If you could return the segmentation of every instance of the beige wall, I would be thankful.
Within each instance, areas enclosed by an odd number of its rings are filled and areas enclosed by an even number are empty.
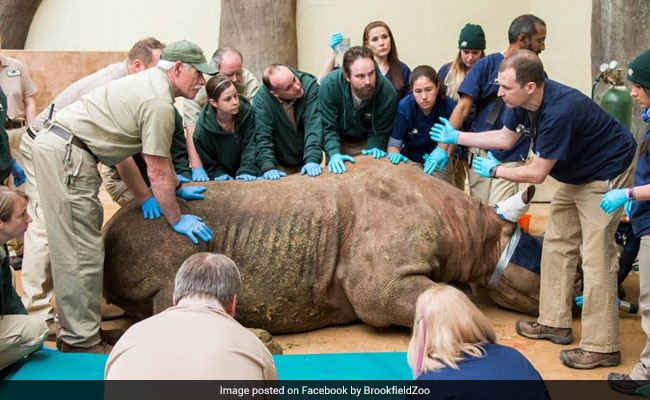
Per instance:
[[[456,56],[458,32],[466,22],[481,24],[486,32],[488,52],[503,51],[507,46],[507,27],[515,16],[525,13],[534,13],[546,21],[548,26],[547,50],[541,56],[550,77],[589,93],[590,87],[590,34],[591,0],[398,0],[297,0],[297,23],[299,68],[318,75],[330,51],[326,44],[331,32],[341,31],[351,38],[352,44],[360,44],[363,27],[370,21],[378,19],[386,21],[393,31],[401,59],[412,68],[421,64],[430,64],[436,69]],[[26,43],[26,50],[64,50],[125,51],[139,38],[153,35],[166,43],[183,38],[197,42],[209,57],[218,43],[220,4],[219,0],[113,0],[109,2],[89,0],[43,0],[32,24]]]

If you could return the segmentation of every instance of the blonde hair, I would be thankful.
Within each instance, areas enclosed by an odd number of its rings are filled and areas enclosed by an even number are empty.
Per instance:
[[[447,88],[447,95],[457,101],[459,100],[458,90],[469,70],[469,68],[462,62],[461,55],[461,50],[459,50],[455,59],[452,63],[450,69],[445,78],[444,84]],[[485,57],[485,52],[481,51],[481,58]]]
[[[0,186],[0,220],[4,222],[10,221],[14,210],[19,199],[23,199],[26,201],[28,200],[28,196],[23,192],[16,189],[12,189],[5,186]]]
[[[464,355],[472,357],[480,357],[486,355],[482,345],[488,343],[496,343],[496,335],[490,322],[469,299],[466,295],[459,290],[449,285],[438,284],[422,293],[418,298],[416,304],[414,325],[408,351],[408,362],[413,372],[415,378],[428,371],[435,371],[446,366],[459,370],[457,362],[462,360]]]

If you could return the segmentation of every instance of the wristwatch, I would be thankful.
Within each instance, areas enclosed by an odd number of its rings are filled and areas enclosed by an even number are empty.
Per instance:
[[[498,166],[499,165],[494,165],[496,166],[491,167],[489,171],[489,176],[492,178],[494,178],[496,174],[496,170]]]

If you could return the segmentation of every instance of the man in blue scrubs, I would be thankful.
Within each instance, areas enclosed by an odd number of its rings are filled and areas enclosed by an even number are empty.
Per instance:
[[[496,129],[500,129],[503,125],[502,118],[505,108],[497,93],[499,87],[495,82],[501,61],[506,57],[521,49],[528,49],[539,55],[545,48],[546,26],[544,21],[533,15],[527,14],[517,17],[511,24],[508,31],[509,46],[506,51],[493,53],[478,60],[469,71],[458,90],[460,99],[449,120],[456,129],[460,129],[473,104],[477,105],[476,117],[472,123],[471,128],[472,132],[481,132]],[[478,198],[485,204],[494,204],[514,195],[518,190],[518,183],[501,180],[494,180],[486,179],[474,173],[470,168],[468,178],[471,195]],[[528,157],[531,142],[523,136],[511,149],[493,152],[494,156],[506,167],[513,167],[521,165]],[[481,152],[477,149],[470,149],[470,165],[472,160],[471,154],[486,156],[485,151]]]
[[[627,128],[579,91],[544,78],[542,61],[531,51],[521,50],[504,59],[498,71],[499,95],[507,107],[503,119],[504,125],[501,129],[483,133],[457,132],[446,119],[433,127],[432,138],[443,143],[454,143],[482,148],[509,149],[523,136],[530,138],[535,156],[531,163],[520,167],[503,168],[495,158],[475,158],[473,170],[482,176],[518,182],[542,183],[548,174],[560,182],[551,204],[541,263],[540,314],[537,321],[517,321],[518,334],[531,339],[546,339],[558,344],[570,344],[572,340],[571,325],[572,321],[571,310],[574,278],[582,247],[584,282],[584,302],[582,316],[582,338],[579,348],[560,351],[560,358],[566,366],[580,369],[619,365],[620,350],[618,338],[617,281],[617,263],[614,236],[621,214],[620,209],[608,215],[602,212],[599,206],[603,194],[612,189],[626,187],[631,179],[630,166],[636,150],[636,142]]]

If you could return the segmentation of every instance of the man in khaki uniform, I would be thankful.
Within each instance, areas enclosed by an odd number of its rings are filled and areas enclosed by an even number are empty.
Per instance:
[[[28,213],[33,219],[24,236],[26,252],[23,258],[23,266],[21,279],[23,303],[31,315],[42,317],[47,322],[50,329],[49,339],[53,340],[56,334],[53,309],[51,302],[54,293],[49,249],[43,213],[37,188],[32,153],[32,148],[36,134],[42,129],[48,119],[54,116],[56,112],[96,89],[114,80],[155,66],[160,58],[164,45],[155,38],[146,38],[135,43],[129,51],[126,60],[108,66],[71,84],[54,99],[49,106],[40,113],[29,126],[20,144],[20,150],[27,179],[25,193],[29,196]],[[134,165],[130,157],[116,167],[128,168]]]
[[[25,70],[21,62],[13,58],[0,55],[0,85],[7,96],[7,118],[6,126],[11,152],[18,164],[23,165],[18,149],[27,125],[31,124],[35,116],[35,100],[34,96],[38,91]],[[23,237],[8,242],[11,253],[11,265],[16,269],[20,269],[23,253]],[[25,179],[20,166],[13,166],[14,172],[23,178],[8,180],[4,184],[16,187],[22,185]],[[0,35],[0,50],[2,40]]]
[[[215,66],[219,74],[223,75],[229,78],[235,85],[237,93],[251,100],[258,90],[260,86],[259,82],[252,73],[243,67],[243,56],[237,49],[230,47],[224,47],[216,50],[211,59],[210,63]],[[183,118],[185,125],[186,133],[187,149],[192,169],[192,181],[208,181],[209,178],[202,165],[201,159],[194,146],[193,135],[195,127],[201,108],[207,101],[207,95],[204,87],[194,99],[188,99],[183,102]]]
[[[239,324],[234,318],[237,296],[241,288],[240,274],[234,261],[224,255],[211,253],[197,253],[186,259],[176,274],[173,301],[174,306],[131,327],[118,342],[106,363],[105,380],[278,380],[271,353],[254,334]]]
[[[174,124],[174,97],[194,98],[205,81],[203,74],[216,73],[216,69],[206,62],[201,49],[195,44],[187,41],[179,41],[166,46],[157,67],[113,81],[95,90],[57,113],[55,120],[39,132],[33,147],[33,156],[39,194],[41,198],[49,241],[55,292],[61,329],[58,347],[65,352],[110,352],[111,347],[100,340],[100,300],[102,289],[104,250],[101,232],[103,209],[98,197],[101,181],[96,162],[112,166],[137,153],[142,153],[146,163],[153,193],[167,221],[176,231],[189,237],[195,243],[199,243],[195,235],[207,243],[211,238],[212,232],[199,217],[187,214],[182,216],[175,196],[191,188],[182,188],[173,170],[170,159],[170,150]],[[134,177],[124,176],[125,181]]]

